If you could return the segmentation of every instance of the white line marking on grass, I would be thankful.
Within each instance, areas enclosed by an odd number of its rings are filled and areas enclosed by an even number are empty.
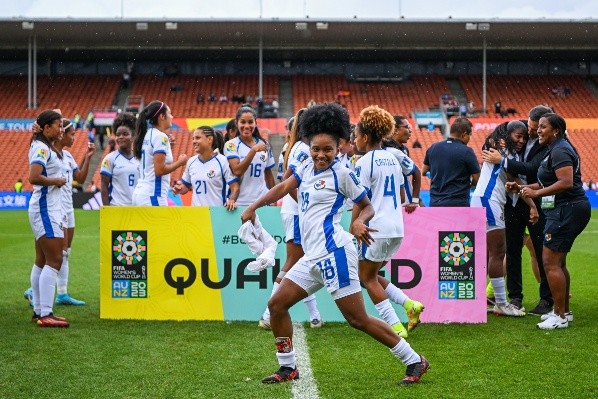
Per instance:
[[[293,344],[296,353],[297,365],[298,366],[300,379],[293,381],[292,389],[293,397],[295,399],[318,399],[319,397],[316,380],[313,375],[305,331],[303,325],[300,323],[294,323]]]

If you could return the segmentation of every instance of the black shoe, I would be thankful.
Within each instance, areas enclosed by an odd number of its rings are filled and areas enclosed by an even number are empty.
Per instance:
[[[511,305],[512,305],[523,312],[525,312],[525,309],[523,305],[522,304],[522,300],[519,298],[514,298],[510,301]]]
[[[411,364],[407,366],[406,374],[404,378],[398,384],[410,384],[417,383],[430,367],[430,364],[424,356],[420,356],[421,361],[417,363]]]
[[[536,307],[532,309],[532,310],[528,312],[529,314],[541,316],[550,312],[553,310],[553,305],[551,304],[547,301],[543,299],[541,299]]]
[[[262,379],[262,383],[267,384],[271,384],[283,382],[292,380],[299,379],[299,372],[297,368],[292,368],[284,366],[281,366],[275,373],[269,376]]]

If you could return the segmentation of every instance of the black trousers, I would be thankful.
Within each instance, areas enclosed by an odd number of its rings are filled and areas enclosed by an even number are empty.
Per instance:
[[[533,226],[529,221],[529,206],[520,198],[513,208],[511,199],[507,194],[507,201],[505,205],[506,245],[506,262],[507,288],[509,299],[523,299],[522,276],[522,252],[525,229],[527,227],[531,238],[536,255],[541,279],[539,290],[540,299],[545,299],[550,305],[554,304],[543,266],[542,258],[544,227],[546,223],[546,219],[540,207],[539,200],[536,204],[540,216],[538,222]]]

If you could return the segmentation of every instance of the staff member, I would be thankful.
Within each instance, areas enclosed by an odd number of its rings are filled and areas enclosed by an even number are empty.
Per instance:
[[[590,205],[582,186],[579,155],[566,136],[566,121],[560,116],[551,112],[540,118],[538,132],[540,144],[548,145],[548,153],[540,165],[538,172],[538,183],[527,185],[507,184],[507,189],[519,192],[525,198],[542,198],[541,203],[546,216],[546,225],[544,231],[544,240],[542,256],[545,270],[554,300],[554,311],[544,315],[541,322],[537,324],[538,328],[548,330],[567,327],[573,316],[569,308],[570,277],[566,264],[567,253],[571,250],[574,241],[587,225],[591,215]]]

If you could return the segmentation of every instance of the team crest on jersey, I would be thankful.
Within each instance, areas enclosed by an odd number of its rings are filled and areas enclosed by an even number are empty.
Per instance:
[[[263,162],[267,161],[266,160],[266,154],[261,154],[260,156],[260,160]]]
[[[217,175],[216,174],[214,170],[210,170],[207,174],[207,177],[209,178],[213,178]]]
[[[551,238],[552,238],[550,233],[546,233],[548,234],[545,234],[545,241],[549,242],[550,240],[551,242]]]
[[[232,152],[236,152],[236,148],[235,144],[231,141],[230,141],[226,143],[226,150]]]
[[[48,152],[47,150],[43,148],[39,148],[36,155],[36,158],[46,159],[48,156]]]
[[[325,188],[325,180],[319,180],[314,184],[314,188],[317,190],[320,190]]]

